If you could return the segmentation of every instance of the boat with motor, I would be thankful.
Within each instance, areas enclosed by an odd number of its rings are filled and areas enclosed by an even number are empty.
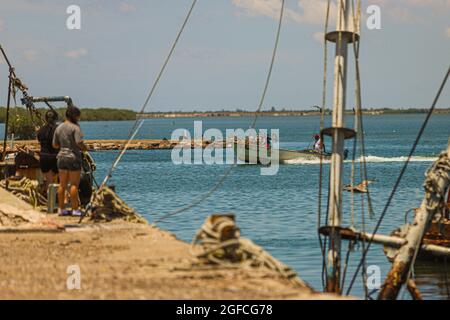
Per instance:
[[[267,164],[274,161],[281,163],[300,161],[313,161],[322,159],[323,160],[331,160],[332,154],[327,152],[319,152],[314,149],[295,150],[281,149],[273,149],[267,146],[265,150],[260,150],[257,143],[251,143],[240,141],[234,141],[234,151],[237,157],[237,159],[246,163],[255,164]],[[348,150],[344,150],[344,156],[345,160],[348,156]]]

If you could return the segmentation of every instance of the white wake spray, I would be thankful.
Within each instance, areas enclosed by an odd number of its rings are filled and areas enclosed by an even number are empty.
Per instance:
[[[405,162],[408,158],[407,156],[393,157],[384,157],[372,156],[370,155],[365,157],[367,163],[384,163],[401,162]],[[294,160],[290,160],[283,163],[286,164],[292,164],[296,165],[307,164],[321,164],[319,159],[314,160],[296,159]],[[435,157],[415,156],[411,158],[411,162],[434,162],[439,158]],[[329,164],[331,160],[323,160],[323,164]],[[363,161],[362,157],[359,158],[355,160],[358,163]],[[347,163],[351,163],[353,160],[349,159],[344,162]]]

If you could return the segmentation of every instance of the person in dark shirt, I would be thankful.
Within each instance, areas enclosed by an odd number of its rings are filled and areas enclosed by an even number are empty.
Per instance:
[[[55,177],[58,173],[57,162],[56,156],[58,152],[52,145],[54,132],[57,126],[56,124],[57,116],[56,112],[50,109],[45,115],[45,120],[46,124],[39,129],[37,136],[41,148],[40,155],[40,167],[45,177],[45,184],[46,188],[49,184],[54,182]]]

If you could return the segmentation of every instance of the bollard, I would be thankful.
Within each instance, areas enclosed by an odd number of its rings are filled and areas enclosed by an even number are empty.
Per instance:
[[[59,184],[52,183],[54,184],[48,184],[47,195],[47,213],[51,214],[55,213],[55,211],[57,208],[57,190],[59,186]]]

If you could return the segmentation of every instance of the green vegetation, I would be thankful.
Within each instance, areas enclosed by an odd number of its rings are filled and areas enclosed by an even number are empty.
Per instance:
[[[90,108],[81,108],[82,114],[81,121],[113,121],[132,120],[136,120],[136,112],[131,110],[122,109],[106,108],[100,108],[96,109]],[[27,111],[24,107],[17,107],[15,108],[11,108],[11,114],[16,114],[25,117],[29,117],[29,113]],[[0,123],[4,123],[6,118],[6,107],[0,107]],[[57,110],[60,115],[64,118],[66,108],[58,108]],[[49,108],[40,108],[39,111],[44,118],[45,113]]]
[[[123,109],[103,108],[93,109],[89,108],[81,109],[82,113],[81,120],[84,121],[114,121],[135,120],[136,118],[136,112],[131,110]],[[64,113],[66,109],[60,110],[59,108],[58,112]]]
[[[38,119],[34,116],[32,121],[29,113],[25,107],[15,107],[10,109],[10,116],[8,133],[10,134],[14,133],[15,138],[23,140],[34,139],[36,138],[36,132],[37,128],[40,124]],[[82,111],[81,121],[111,121],[132,120],[136,120],[136,112],[131,110],[107,108],[91,109],[93,108],[88,108],[80,110]],[[0,123],[5,123],[6,119],[6,107],[0,107]],[[64,119],[66,108],[58,108],[57,111],[60,114],[62,119]],[[43,118],[45,117],[45,113],[49,108],[40,108],[39,111]]]
[[[39,120],[34,118],[34,124],[30,116],[24,109],[20,108],[13,108],[10,113],[9,122],[8,133],[10,134],[14,133],[15,139],[26,140],[36,139],[37,127],[39,124]],[[0,119],[4,122],[3,116],[7,117],[6,116],[6,109],[4,110],[0,110]]]

